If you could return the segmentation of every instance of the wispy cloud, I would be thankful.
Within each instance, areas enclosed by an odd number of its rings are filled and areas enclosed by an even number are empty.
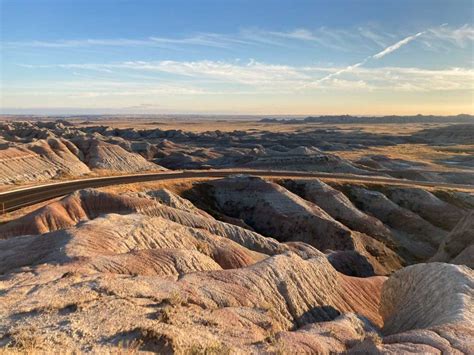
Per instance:
[[[79,47],[102,46],[115,46],[119,47],[126,46],[147,46],[155,44],[152,40],[121,39],[80,39],[78,40],[67,40],[45,41],[40,41],[36,40],[32,41],[27,41],[5,42],[4,45],[11,47],[26,47],[49,48],[70,48]]]
[[[366,63],[370,58],[371,57],[368,57],[361,62],[360,62],[346,67],[338,70],[323,77],[312,83],[308,84],[305,85],[308,86],[317,86],[322,83],[333,78],[338,76],[344,73],[351,72],[357,68],[360,67]]]
[[[151,98],[166,95],[187,96],[212,94],[293,93],[310,92],[314,90],[355,90],[362,91],[381,90],[407,92],[424,92],[456,90],[474,91],[474,68],[447,68],[443,70],[392,67],[368,68],[368,63],[380,65],[382,59],[414,41],[462,47],[473,41],[474,33],[472,26],[467,25],[455,28],[444,25],[401,38],[372,28],[358,28],[352,32],[323,28],[312,31],[302,28],[286,32],[255,30],[246,30],[234,35],[203,33],[181,38],[150,37],[143,40],[126,39],[43,42],[33,42],[33,45],[58,48],[70,46],[155,46],[169,47],[204,46],[218,48],[231,48],[235,46],[273,46],[300,45],[305,48],[309,45],[331,47],[346,51],[352,45],[362,43],[373,49],[360,56],[362,60],[347,66],[330,64],[323,66],[276,64],[253,60],[246,61],[234,60],[195,60],[122,61],[103,63],[71,63],[42,65],[26,64],[20,65],[31,70],[51,68],[63,70],[62,78],[86,76],[89,80],[73,80],[76,86],[63,83],[46,88],[39,82],[29,88],[22,88],[38,95],[45,95],[55,90],[59,96],[64,89],[74,98],[145,96]],[[21,88],[10,87],[7,82],[6,87],[21,96]],[[424,47],[414,46],[418,51]]]
[[[250,42],[268,45],[293,47],[299,44],[307,45],[308,43],[313,45],[338,51],[348,52],[352,50],[373,49],[372,45],[376,36],[367,29],[361,28],[352,30],[321,27],[314,30],[302,28],[298,28],[288,31],[273,31],[256,28],[250,29],[246,29],[240,32],[240,36]],[[378,42],[380,43],[384,35],[378,35]]]
[[[426,45],[429,46],[444,45],[464,47],[474,40],[474,28],[467,24],[457,28],[446,25],[430,29],[412,36],[407,37],[397,43],[387,47],[398,35],[394,33],[388,33],[383,30],[371,27],[361,27],[349,29],[320,27],[315,29],[301,28],[285,31],[275,31],[256,28],[247,28],[235,33],[224,34],[220,33],[195,33],[187,36],[175,37],[150,36],[145,38],[73,39],[64,39],[48,41],[40,40],[3,42],[2,46],[8,48],[22,48],[27,47],[49,49],[101,47],[152,47],[174,49],[182,49],[200,47],[210,47],[224,49],[231,49],[237,46],[265,46],[292,47],[312,45],[337,51],[358,53],[372,51],[384,48],[384,50],[376,55],[380,58],[413,40],[422,34]]]
[[[466,46],[474,41],[474,26],[466,24],[458,28],[451,27],[447,24],[443,24],[442,26],[435,28],[429,29],[427,32],[428,37],[430,40],[441,41],[445,41],[449,42],[454,45],[461,47],[465,47]]]
[[[225,48],[229,48],[235,45],[246,45],[250,44],[249,42],[239,38],[228,35],[219,34],[213,33],[201,33],[190,37],[180,38],[152,37],[149,37],[153,44],[165,44],[184,45],[205,46],[210,47]]]
[[[42,66],[27,65],[26,68],[36,69],[57,67],[72,70],[76,77],[78,70],[102,72],[115,80],[105,81],[103,85],[96,81],[96,89],[91,92],[114,92],[119,96],[121,90],[126,93],[139,92],[144,86],[148,91],[157,94],[172,90],[180,94],[218,93],[225,92],[230,93],[257,92],[287,92],[292,93],[316,89],[346,90],[350,89],[404,91],[469,90],[474,90],[474,68],[450,68],[442,70],[432,70],[420,68],[410,68],[392,67],[370,68],[363,67],[364,61],[348,67],[340,67],[294,66],[270,64],[254,61],[243,63],[235,61],[229,62],[204,60],[191,62],[187,61],[133,61],[104,64],[66,64]],[[81,81],[77,88],[91,88],[93,82]],[[143,80],[135,84],[129,83],[130,78]],[[343,73],[347,74],[342,78],[338,77]],[[163,81],[171,83],[164,86]],[[90,75],[91,80],[96,76]],[[59,83],[59,87],[66,87]],[[117,91],[110,91],[114,87]],[[152,72],[153,76],[146,75]],[[161,75],[166,75],[165,80]]]
[[[360,35],[378,45],[379,47],[384,48],[388,45],[388,42],[393,40],[394,35],[393,34],[389,34],[385,32],[375,31],[372,29],[367,28],[363,27],[359,27],[357,31],[361,34]]]
[[[70,64],[44,65],[21,65],[27,68],[47,68],[78,69],[99,71],[104,72],[111,72],[114,70],[128,70],[165,73],[188,77],[213,79],[219,81],[232,82],[251,85],[272,84],[281,81],[288,83],[289,79],[294,80],[299,80],[310,79],[306,72],[300,71],[293,67],[285,65],[280,65],[266,64],[252,60],[245,64],[240,64],[237,62],[230,62],[203,60],[204,61],[174,61],[167,60],[163,61],[132,61],[102,64],[96,63]]]
[[[128,39],[124,38],[114,39],[80,39],[70,40],[40,41],[36,40],[32,41],[27,41],[5,42],[4,45],[11,47],[26,47],[49,48],[76,48],[97,46],[98,47],[152,47],[173,48],[173,46],[201,46],[223,48],[228,48],[233,45],[240,44],[250,44],[244,40],[221,34],[211,33],[199,33],[192,36],[179,38],[153,36],[143,39]]]

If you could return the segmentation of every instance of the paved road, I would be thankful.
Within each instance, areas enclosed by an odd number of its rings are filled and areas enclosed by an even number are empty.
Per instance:
[[[181,171],[165,172],[89,178],[60,182],[46,184],[0,192],[0,214],[12,211],[41,202],[68,194],[79,189],[150,181],[215,179],[237,174],[245,174],[271,178],[280,178],[284,177],[293,178],[318,178],[324,181],[337,180],[350,182],[377,183],[381,183],[389,185],[406,186],[433,187],[469,191],[474,193],[474,185],[465,185],[441,183],[423,182],[390,178],[334,173],[317,173],[282,171],[241,170],[204,170],[199,171]]]

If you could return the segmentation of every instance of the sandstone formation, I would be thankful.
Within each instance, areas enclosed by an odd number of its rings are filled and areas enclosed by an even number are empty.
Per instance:
[[[243,168],[334,172],[367,175],[390,176],[418,180],[474,184],[472,154],[456,154],[456,147],[450,148],[451,144],[465,144],[459,152],[470,152],[469,141],[472,125],[451,126],[432,128],[407,135],[373,133],[355,128],[348,129],[308,127],[293,130],[266,130],[265,126],[252,130],[236,130],[227,132],[216,130],[197,133],[176,129],[148,128],[144,129],[107,127],[103,125],[85,126],[77,122],[73,124],[65,120],[49,121],[15,121],[0,123],[0,149],[13,148],[23,149],[26,145],[40,140],[61,139],[81,146],[85,157],[89,152],[90,168],[94,169],[133,172],[149,169],[160,170],[157,165],[170,169]],[[373,154],[370,148],[385,147],[407,144],[432,145],[444,150],[453,149],[453,156],[443,156],[443,160],[437,160],[436,164],[455,169],[433,169],[431,163],[394,157],[387,154]],[[342,153],[353,151],[368,152],[349,160]]]
[[[331,217],[328,213],[316,205],[292,193],[281,186],[266,181],[257,177],[235,176],[233,177],[209,182],[204,184],[201,190],[208,195],[203,198],[214,200],[216,209],[229,216],[241,219],[259,233],[268,236],[272,236],[282,242],[301,241],[312,245],[321,251],[332,250],[353,250],[358,252],[368,259],[378,274],[384,274],[400,267],[400,261],[397,255],[382,243],[366,235],[351,230]]]
[[[90,168],[95,169],[125,172],[136,172],[150,170],[166,170],[164,168],[150,162],[149,162],[139,154],[128,152],[120,146],[94,139],[82,140],[74,140],[73,141],[83,153],[85,162]]]
[[[379,236],[383,238],[390,238],[391,231],[379,220],[357,209],[347,197],[343,193],[316,179],[309,180],[287,180],[283,181],[283,186],[307,200],[314,203],[324,210],[335,219],[353,230],[365,233],[371,236]]]
[[[454,227],[465,214],[466,212],[440,199],[431,193],[420,188],[407,188],[397,187],[386,189],[389,198],[400,206],[410,210],[429,222],[434,225],[449,231]]]
[[[95,261],[94,272],[88,271],[77,266],[61,267],[44,266],[37,269],[38,287],[32,288],[29,273],[24,271],[12,275],[13,279],[2,281],[2,286],[8,286],[15,281],[16,287],[2,294],[1,318],[7,320],[2,325],[10,329],[3,340],[19,347],[26,341],[25,337],[36,338],[39,348],[52,345],[77,349],[99,349],[102,344],[119,347],[128,346],[127,341],[136,340],[140,350],[156,350],[165,347],[169,350],[216,347],[258,351],[270,347],[275,333],[282,331],[290,331],[314,322],[333,320],[342,313],[355,312],[370,319],[374,324],[381,324],[377,311],[383,278],[363,279],[353,279],[338,274],[323,257],[304,260],[292,253],[272,257],[251,266],[232,270],[198,271],[186,274],[178,279],[169,279],[154,275],[135,276],[95,272],[101,259]],[[20,321],[29,316],[29,332],[25,335]],[[16,294],[15,289],[30,293],[27,299]],[[45,328],[52,343],[42,342]],[[9,314],[17,314],[17,317],[3,317]],[[81,331],[82,337],[73,336]],[[108,314],[105,318],[97,315]],[[350,294],[358,294],[355,299]],[[98,300],[98,291],[102,296]]]
[[[0,184],[23,183],[33,181],[41,181],[60,178],[80,177],[85,174],[90,174],[92,170],[110,171],[127,173],[151,170],[165,170],[164,168],[146,160],[140,154],[123,149],[120,145],[108,143],[94,135],[89,135],[75,129],[70,123],[58,121],[60,122],[38,122],[34,124],[27,122],[16,122],[12,124],[0,124],[0,138],[3,143],[0,147]]]
[[[10,272],[8,277],[0,281],[2,289],[0,311],[4,333],[1,342],[19,350],[34,344],[36,350],[68,349],[76,351],[108,351],[115,348],[119,351],[200,352],[330,352],[379,353],[422,352],[469,353],[472,343],[472,303],[474,275],[469,268],[437,263],[417,265],[401,270],[388,279],[377,277],[362,279],[338,274],[322,256],[304,260],[292,252],[274,256],[245,267],[223,270],[199,251],[184,254],[166,249],[155,248],[126,254],[96,256],[89,260],[68,260],[60,265],[46,264]],[[23,251],[12,244],[12,253]],[[142,268],[144,262],[150,262],[151,268]],[[433,284],[437,285],[437,292],[433,292]]]
[[[433,261],[438,261],[449,262],[455,264],[464,264],[474,269],[474,212],[472,212],[464,217],[441,243],[437,252],[430,260]]]
[[[162,189],[147,191],[145,195],[150,197],[165,205],[184,211],[201,215],[205,217],[210,217],[210,215],[198,208],[194,206],[191,202],[172,192],[165,188]]]
[[[416,134],[415,137],[431,141],[435,140],[434,141],[442,143],[450,142],[460,144],[471,144],[474,140],[474,125],[471,121],[470,123],[464,124],[451,125],[443,127],[429,128],[421,131]]]
[[[412,265],[397,272],[383,285],[381,308],[381,314],[384,319],[384,326],[382,331],[385,336],[384,343],[391,353],[406,351],[407,347],[411,347],[413,353],[417,348],[421,351],[427,347],[431,352],[454,353],[471,353],[474,345],[474,330],[472,326],[474,321],[474,272],[469,267],[438,263]]]
[[[228,213],[234,211],[255,227],[255,231],[219,221],[180,196],[166,189],[146,191],[129,195],[120,195],[91,190],[82,190],[0,227],[0,284],[0,345],[16,351],[61,351],[199,353],[313,353],[346,352],[350,353],[461,352],[468,353],[471,347],[474,274],[467,267],[438,263],[420,264],[401,269],[389,277],[376,276],[380,254],[370,255],[383,243],[372,244],[368,235],[353,231],[333,218],[320,207],[290,192],[279,185],[258,178],[237,176],[194,186],[195,198],[207,191],[215,199],[206,201]],[[334,190],[329,201],[362,218],[368,217]],[[313,191],[315,200],[330,196],[331,188],[317,183]],[[302,240],[318,245],[318,237],[336,249],[324,254]],[[269,215],[281,225],[282,234],[268,228],[265,219]],[[453,232],[460,233],[469,229],[471,220],[466,217]],[[291,222],[300,236],[290,239]],[[338,210],[326,202],[320,204],[333,212]],[[303,183],[286,181],[285,185]]]
[[[407,257],[416,260],[425,260],[433,255],[444,237],[446,236],[446,231],[436,227],[415,213],[400,206],[389,199],[382,193],[377,191],[369,190],[365,188],[355,186],[350,188],[349,194],[354,203],[365,212],[369,213],[393,229],[392,235],[395,242],[400,246],[400,250]]]
[[[177,183],[151,183],[80,190],[59,199],[4,216],[0,226],[0,353],[86,353],[269,354],[331,353],[366,354],[471,354],[474,348],[474,194],[467,192],[386,185],[370,175],[467,184],[474,182],[471,135],[472,127],[467,116],[450,117],[464,126],[450,126],[435,120],[437,126],[412,127],[407,130],[352,126],[327,126],[322,122],[355,123],[374,119],[344,116],[281,120],[264,119],[256,129],[220,130],[193,132],[145,124],[138,128],[116,128],[92,123],[102,121],[93,116],[70,122],[63,120],[6,121],[0,124],[0,185],[78,177],[83,175],[114,174],[171,169],[198,169],[219,168],[314,171],[362,175],[353,183],[334,175],[324,183],[316,179],[276,180],[237,175],[222,179]],[[381,120],[425,122],[426,117],[381,118]],[[420,159],[411,158],[418,148]]]
[[[67,176],[80,176],[90,172],[89,167],[81,161],[79,151],[74,145],[69,142],[64,140],[51,138],[47,140],[41,140],[18,147],[13,146],[5,149],[0,149],[0,183],[7,183],[24,182],[38,180],[45,180]]]
[[[270,148],[265,148],[261,149],[255,148],[251,153],[252,160],[242,165],[247,167],[270,168],[277,166],[282,170],[316,171],[329,172],[335,172],[359,174],[365,174],[368,172],[354,166],[349,162],[335,155],[323,152],[315,147],[308,147],[300,146],[289,150],[287,148],[283,151],[273,150]]]
[[[79,191],[66,197],[59,201],[52,203],[18,219],[0,226],[0,239],[24,235],[36,235],[69,228],[81,222],[96,218],[102,214],[111,213],[126,214],[137,213],[154,217],[161,217],[184,226],[206,230],[216,235],[230,239],[253,250],[271,255],[290,249],[271,238],[266,238],[259,234],[237,226],[206,217],[173,208],[156,202],[147,198],[140,198],[111,194],[89,189]],[[309,255],[318,254],[317,250],[309,247],[301,248],[301,252]]]
[[[249,250],[231,240],[197,228],[187,227],[160,217],[150,217],[138,214],[123,215],[109,214],[68,229],[44,234],[40,237],[34,236],[24,236],[1,241],[0,262],[0,274],[19,267],[46,263],[55,264],[77,262],[82,265],[88,260],[88,267],[106,271],[121,270],[121,273],[134,274],[134,269],[144,269],[146,272],[164,276],[179,274],[175,270],[180,267],[186,270],[198,270],[202,267],[211,268],[219,267],[228,268],[242,267],[263,259],[265,255]],[[133,253],[139,251],[160,249],[163,253]],[[144,256],[157,261],[148,263],[151,270],[146,270]],[[190,252],[186,257],[184,250],[199,251],[201,260]],[[24,251],[24,253],[14,254],[15,249]],[[203,260],[205,255],[211,260]],[[136,265],[135,259],[141,264]],[[128,264],[132,269],[127,269]]]

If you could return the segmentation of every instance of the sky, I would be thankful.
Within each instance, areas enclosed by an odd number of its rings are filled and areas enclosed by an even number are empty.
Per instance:
[[[298,115],[350,114],[356,115],[474,114],[474,2],[468,0],[185,0],[0,0],[0,112],[35,114],[143,113]]]

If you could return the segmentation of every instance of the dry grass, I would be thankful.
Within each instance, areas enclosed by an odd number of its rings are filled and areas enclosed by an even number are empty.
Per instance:
[[[10,331],[8,335],[9,341],[4,348],[0,349],[0,354],[24,354],[45,353],[53,348],[53,344],[49,340],[38,334],[38,329],[32,326],[26,324],[15,328]]]
[[[421,130],[427,128],[427,124],[420,123],[416,123],[404,125],[396,124],[343,124],[321,123],[292,124],[266,123],[259,122],[262,117],[223,117],[195,118],[180,118],[158,117],[153,119],[140,117],[135,117],[132,119],[125,117],[123,119],[102,117],[100,121],[94,121],[84,124],[82,120],[76,121],[72,120],[77,125],[81,127],[89,126],[106,125],[115,128],[128,129],[126,128],[145,129],[180,130],[198,133],[201,132],[219,130],[224,132],[228,132],[236,130],[249,130],[279,132],[293,132],[296,130],[312,130],[316,128],[335,128],[343,130],[360,130],[373,133],[382,134],[410,134]],[[431,127],[439,127],[444,124],[434,123],[428,125]]]
[[[188,348],[176,349],[176,353],[180,354],[201,355],[226,355],[231,353],[231,349],[224,344],[219,342],[215,342],[214,344],[198,345],[193,345],[192,347]]]
[[[333,152],[343,158],[354,161],[368,155],[384,155],[392,159],[399,159],[426,164],[428,169],[439,171],[450,171],[463,170],[454,166],[450,166],[440,163],[441,160],[449,160],[453,155],[457,155],[453,151],[449,151],[446,147],[432,146],[421,144],[401,144],[393,146],[387,146],[373,147],[369,149],[352,150],[348,151],[344,150]],[[460,155],[464,152],[468,152],[466,154],[474,149],[474,145],[460,145],[458,146],[450,146],[449,149],[456,149]]]

